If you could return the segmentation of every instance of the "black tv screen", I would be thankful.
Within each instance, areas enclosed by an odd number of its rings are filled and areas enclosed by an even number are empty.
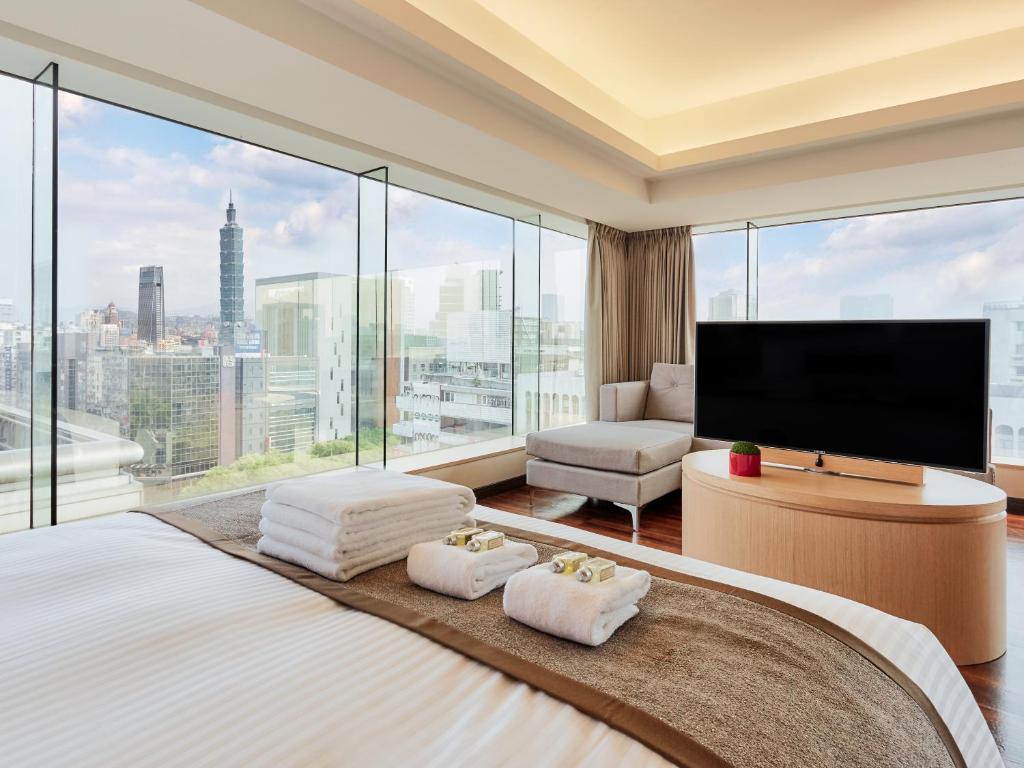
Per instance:
[[[984,320],[786,322],[719,322],[697,323],[695,434],[705,438],[752,441],[760,445],[950,468],[980,471],[986,469],[988,452],[988,320]]]

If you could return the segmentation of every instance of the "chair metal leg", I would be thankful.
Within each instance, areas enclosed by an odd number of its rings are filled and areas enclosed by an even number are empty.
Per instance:
[[[632,529],[635,536],[639,531],[639,517],[641,513],[646,505],[634,505],[617,502],[614,502],[615,505],[626,510],[630,513],[632,520]]]

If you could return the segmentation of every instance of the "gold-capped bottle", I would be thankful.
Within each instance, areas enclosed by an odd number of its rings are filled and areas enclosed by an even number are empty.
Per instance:
[[[465,527],[453,531],[444,537],[443,543],[447,545],[458,546],[464,546],[475,536],[484,533],[483,528]]]
[[[608,559],[598,557],[589,559],[577,570],[576,577],[578,581],[587,583],[591,582],[596,583],[600,583],[615,576],[616,563]]]
[[[476,535],[466,543],[466,551],[475,552],[487,551],[504,546],[504,534],[496,531],[487,531]]]
[[[578,569],[589,557],[586,553],[570,551],[557,554],[552,557],[551,564],[552,571],[559,574],[574,574]]]

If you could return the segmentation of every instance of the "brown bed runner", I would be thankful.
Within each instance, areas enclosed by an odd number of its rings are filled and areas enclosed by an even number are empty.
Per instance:
[[[869,768],[966,765],[950,733],[928,698],[904,673],[849,632],[810,612],[760,594],[679,573],[541,534],[491,525],[484,526],[536,545],[543,560],[561,549],[580,549],[650,571],[654,580],[638,614],[598,649],[582,646],[532,630],[504,616],[501,589],[470,603],[419,588],[408,581],[403,561],[367,572],[344,584],[330,581],[295,565],[265,557],[181,514],[146,512],[228,553],[259,565],[345,605],[397,623],[562,700],[638,740],[677,764],[694,768],[706,766],[836,766]]]

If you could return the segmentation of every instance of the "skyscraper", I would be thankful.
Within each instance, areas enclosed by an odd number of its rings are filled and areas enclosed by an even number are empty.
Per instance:
[[[165,337],[164,302],[164,283],[162,266],[145,266],[140,268],[138,300],[138,339],[154,345]]]
[[[732,289],[727,289],[709,298],[708,321],[728,321],[741,319],[741,313],[744,309],[739,291]]]
[[[550,323],[556,323],[560,321],[564,313],[564,296],[556,294],[545,293],[541,297],[541,320]]]
[[[108,303],[108,304],[103,317],[103,323],[114,325],[120,328],[120,322],[119,313],[117,308],[113,301]]]
[[[236,223],[236,212],[230,192],[229,203],[226,213],[226,222],[220,230],[220,302],[221,316],[220,343],[230,351],[244,331],[243,234],[244,230]]]

